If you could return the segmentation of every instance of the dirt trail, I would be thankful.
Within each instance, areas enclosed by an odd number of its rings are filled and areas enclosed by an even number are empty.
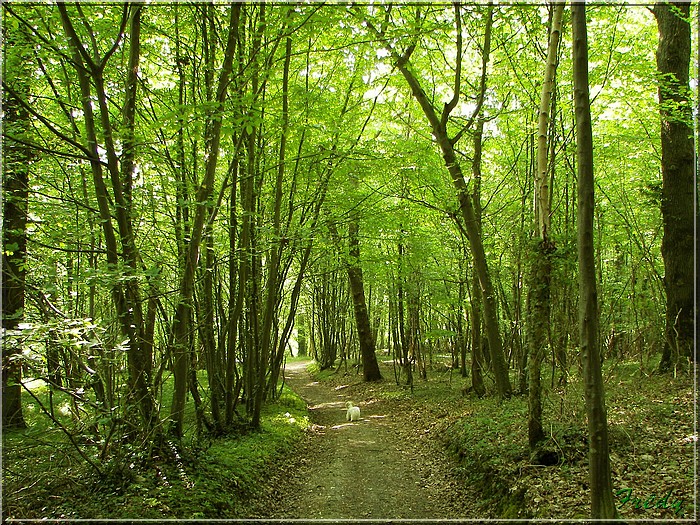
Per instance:
[[[390,401],[373,399],[371,385],[358,384],[359,378],[348,380],[354,384],[333,387],[313,381],[305,369],[306,363],[294,363],[287,366],[285,373],[288,383],[309,405],[313,425],[295,457],[271,481],[269,498],[276,503],[258,511],[259,517],[273,518],[332,519],[342,518],[363,519],[439,519],[475,516],[475,510],[467,508],[474,499],[461,491],[451,471],[451,463],[426,429],[417,428],[412,417]],[[347,400],[361,408],[361,420],[347,423],[345,416]]]

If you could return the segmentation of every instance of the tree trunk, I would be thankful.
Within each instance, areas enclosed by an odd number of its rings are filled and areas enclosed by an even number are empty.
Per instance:
[[[472,289],[470,309],[471,325],[471,336],[472,358],[471,365],[472,387],[475,393],[480,397],[485,395],[485,390],[482,371],[483,367],[482,344],[482,318],[481,314],[482,294],[476,274],[472,274]]]
[[[405,323],[405,301],[403,269],[404,261],[404,245],[399,241],[398,248],[398,267],[397,290],[397,309],[398,319],[397,334],[399,338],[401,351],[401,359],[406,377],[406,384],[413,388],[413,364],[409,356],[409,343],[408,345]]]
[[[349,279],[362,361],[364,381],[376,381],[382,379],[375,353],[375,342],[373,336],[365,298],[362,270],[360,263],[359,228],[359,218],[355,215],[351,220],[348,230],[349,238],[349,257],[347,270]]]
[[[132,9],[129,33],[130,41],[128,67],[125,83],[126,96],[123,111],[122,129],[125,136],[120,166],[123,187],[124,217],[121,221],[125,226],[121,228],[122,248],[129,263],[135,272],[140,262],[132,228],[132,190],[135,165],[135,125],[137,98],[138,72],[140,63],[141,17],[143,6],[133,5]],[[134,311],[134,320],[138,327],[138,344],[130,345],[128,358],[130,390],[133,400],[139,404],[148,428],[153,424],[155,405],[150,388],[150,380],[152,365],[152,339],[148,334],[148,322],[143,316],[139,287],[135,284],[126,284],[126,292]],[[103,108],[100,113],[107,113]]]
[[[284,347],[292,332],[307,268],[310,258],[313,245],[313,236],[304,248],[300,259],[297,278],[291,293],[288,317],[280,339],[281,342],[274,360],[272,373],[270,379],[270,386],[267,390],[274,391],[277,383],[283,359]],[[333,171],[329,169],[321,175],[315,194],[316,198],[313,204],[309,227],[311,231],[315,231],[327,193],[329,181]],[[307,356],[306,328],[305,324],[306,316],[300,313],[298,337],[299,347],[298,346],[299,355]],[[287,228],[291,222],[292,202],[293,194],[290,198],[290,214],[288,218]],[[300,220],[300,226],[305,225],[306,219]],[[303,139],[299,142],[301,147]],[[296,179],[296,167],[294,177]]]
[[[464,224],[474,260],[474,268],[482,291],[484,311],[484,321],[488,338],[492,364],[499,397],[506,398],[510,397],[512,391],[505,359],[499,324],[496,297],[489,270],[477,217],[462,170],[457,158],[454,147],[459,137],[450,138],[447,131],[447,124],[449,113],[456,105],[459,95],[459,89],[455,89],[454,98],[451,103],[446,105],[442,117],[438,116],[436,110],[422,88],[419,81],[408,66],[409,57],[415,48],[415,44],[410,45],[404,54],[400,55],[371,24],[367,25],[385,41],[385,47],[391,54],[397,67],[406,80],[429,123],[456,191],[460,212],[464,220]],[[490,4],[488,21],[485,37],[483,60],[488,63],[493,5]],[[461,52],[458,56],[457,72],[461,71]],[[482,83],[484,85],[485,66],[482,71]],[[461,27],[457,32],[461,44]],[[482,84],[482,95],[485,89]],[[458,4],[454,9],[459,10]]]
[[[191,305],[201,242],[204,233],[208,207],[206,204],[213,192],[216,170],[219,156],[222,119],[215,113],[208,119],[205,132],[206,152],[206,160],[204,180],[198,189],[196,197],[196,209],[189,242],[186,247],[184,272],[180,280],[178,302],[173,323],[174,336],[173,345],[174,367],[173,365],[174,387],[170,416],[173,434],[178,437],[182,437],[185,404],[188,382],[189,352],[188,343],[191,321]],[[223,106],[227,93],[237,41],[237,31],[241,5],[235,3],[230,9],[228,29],[229,32],[218,82],[215,101],[218,108]]]
[[[694,331],[694,271],[692,254],[694,246],[694,153],[689,81],[689,69],[691,46],[689,15],[690,3],[680,2],[657,2],[653,11],[658,24],[659,40],[656,54],[657,68],[660,76],[658,92],[661,118],[662,174],[662,192],[661,207],[663,226],[662,254],[665,269],[664,284],[666,296],[665,338],[660,370],[666,371],[689,358],[694,359],[693,345]]]
[[[280,270],[280,263],[285,243],[282,238],[281,227],[281,213],[287,134],[289,122],[288,97],[289,79],[289,71],[292,49],[292,37],[287,37],[285,41],[285,57],[283,69],[282,90],[282,122],[277,176],[275,182],[275,196],[273,216],[273,243],[271,248],[270,262],[268,266],[265,301],[261,331],[261,340],[256,393],[252,421],[253,428],[259,429],[262,404],[265,390],[266,375],[268,370],[270,357],[274,351],[274,339],[271,332],[277,328],[273,318],[277,315],[278,297],[278,282],[282,278],[279,274]],[[293,11],[288,11],[288,15]]]
[[[542,425],[541,384],[541,366],[547,345],[551,306],[550,288],[552,269],[552,254],[555,249],[554,243],[549,237],[551,211],[549,197],[548,150],[549,114],[557,62],[558,45],[560,37],[564,4],[560,3],[553,6],[546,69],[542,90],[538,124],[537,161],[535,192],[535,218],[538,234],[532,246],[533,250],[530,275],[530,293],[529,297],[530,331],[529,341],[530,347],[528,403],[528,437],[530,449],[534,451],[545,436]]]
[[[216,321],[215,316],[214,293],[215,262],[214,249],[214,240],[211,232],[206,232],[204,266],[201,273],[201,285],[199,289],[201,294],[201,299],[198,303],[198,327],[200,343],[204,356],[209,386],[211,410],[213,425],[216,433],[220,433],[223,429],[223,419],[220,411],[224,396],[223,388],[224,382],[223,376],[225,368],[219,356],[215,334]],[[210,213],[212,205],[208,206]]]
[[[579,275],[579,321],[580,343],[584,377],[589,439],[589,472],[591,503],[591,517],[595,519],[615,519],[617,515],[612,492],[607,425],[598,333],[599,318],[594,253],[594,227],[593,222],[595,206],[594,193],[593,148],[588,77],[588,53],[585,3],[572,5],[574,98],[576,122],[576,144],[578,175],[578,253]]]
[[[307,328],[306,315],[303,313],[299,313],[298,321],[297,334],[298,348],[297,355],[300,357],[306,357],[308,353]]]
[[[147,431],[151,429],[154,422],[155,403],[149,385],[151,358],[143,344],[147,337],[143,318],[138,279],[134,278],[140,263],[140,258],[134,236],[129,211],[131,204],[126,200],[131,198],[129,189],[133,168],[134,149],[128,139],[121,160],[116,151],[109,105],[103,74],[106,62],[111,55],[91,58],[75,30],[65,4],[58,4],[62,25],[69,39],[75,70],[78,78],[85,131],[85,151],[89,157],[95,191],[106,247],[108,267],[115,271],[122,268],[126,278],[118,279],[112,284],[112,297],[122,331],[129,341],[127,356],[129,375],[129,395],[139,409]],[[123,36],[129,19],[128,14],[132,8],[130,19],[131,45],[126,83],[129,87],[123,110],[125,132],[127,137],[134,135],[135,90],[140,48],[140,14],[143,6],[124,6],[122,24],[117,40]],[[107,169],[111,184],[111,193],[107,188],[103,174],[103,164],[100,159],[94,105],[96,100],[99,111],[100,134],[103,138]],[[112,218],[116,218],[116,232]],[[117,243],[117,230],[121,246]]]
[[[2,307],[1,316],[4,335],[2,347],[2,427],[7,428],[26,428],[21,401],[22,364],[14,358],[21,356],[22,350],[13,337],[7,337],[10,331],[16,330],[24,318],[27,242],[26,229],[27,220],[29,168],[32,156],[29,147],[21,144],[13,144],[4,148],[5,158],[2,180],[3,219],[2,240]],[[3,136],[25,140],[31,129],[29,114],[14,94],[5,91]],[[18,94],[28,100],[29,88],[24,64],[18,64],[19,71],[5,71],[7,82],[12,84]],[[22,34],[16,34],[8,28],[6,43],[20,49],[25,60],[31,56],[31,48],[23,43]]]
[[[456,315],[457,341],[458,347],[457,349],[459,356],[460,375],[464,378],[468,377],[466,358],[468,344],[466,339],[468,328],[466,331],[464,325],[466,320],[464,308],[464,304],[466,303],[466,283],[463,279],[463,272],[460,270],[458,301],[458,305]]]

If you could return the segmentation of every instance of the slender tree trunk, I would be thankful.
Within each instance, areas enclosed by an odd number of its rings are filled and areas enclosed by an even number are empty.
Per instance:
[[[65,4],[58,4],[62,25],[69,39],[76,73],[78,78],[85,131],[85,150],[89,156],[98,208],[105,240],[108,267],[116,271],[121,267],[128,277],[134,276],[140,263],[140,258],[134,237],[130,214],[130,191],[124,191],[125,183],[129,187],[133,169],[134,149],[128,138],[134,134],[135,88],[139,60],[140,16],[142,6],[125,6],[117,40],[122,38],[130,18],[131,45],[126,83],[129,87],[123,110],[127,149],[120,160],[115,148],[113,129],[103,75],[105,65],[111,55],[91,58],[75,30]],[[143,344],[146,338],[138,280],[134,278],[118,279],[112,285],[112,295],[122,332],[128,337],[129,395],[139,408],[146,429],[150,429],[154,421],[155,404],[149,385],[150,356]],[[93,107],[96,99],[99,112],[99,123],[107,159],[107,168],[111,184],[111,194],[107,187],[103,174],[103,167],[98,149],[97,124]],[[116,219],[116,232],[114,227],[113,215]],[[119,234],[120,247],[117,240],[117,230]],[[91,93],[94,84],[95,96]]]
[[[236,243],[238,226],[237,209],[237,188],[239,184],[243,187],[243,181],[239,180],[238,174],[240,166],[237,158],[234,158],[232,167],[233,179],[231,186],[229,204],[230,209],[228,230],[229,238],[229,296],[226,353],[225,358],[225,425],[232,425],[235,407],[237,403],[239,390],[241,386],[240,376],[236,364],[237,354],[236,350],[239,322],[242,310],[243,300],[243,287],[247,276],[243,274],[248,269],[244,260],[245,254],[240,248],[243,242],[243,234],[246,228],[242,228],[240,241],[238,249]],[[248,216],[244,215],[243,222],[247,224]]]
[[[406,384],[413,387],[413,364],[409,355],[409,345],[407,339],[405,320],[405,302],[404,279],[404,247],[401,241],[398,245],[398,266],[397,293],[398,333],[401,351],[401,359],[406,377]]]
[[[452,139],[447,134],[447,122],[449,112],[456,104],[446,104],[443,116],[439,117],[435,109],[423,90],[418,80],[408,66],[408,61],[416,45],[411,44],[403,55],[399,55],[391,45],[385,42],[386,49],[391,53],[397,67],[405,79],[429,122],[456,191],[460,212],[464,220],[464,224],[474,260],[474,269],[478,277],[484,303],[484,319],[489,340],[489,349],[499,396],[503,398],[510,397],[512,390],[506,364],[498,319],[498,311],[496,301],[496,295],[490,275],[482,238],[479,230],[478,221],[465,179],[454,148],[458,136]],[[487,51],[490,46],[490,22],[486,32],[485,61],[488,55]],[[384,35],[370,25],[373,30],[385,41]],[[459,89],[455,89],[455,97],[459,97]],[[457,33],[461,40],[461,30]],[[459,60],[461,66],[461,54]]]
[[[464,326],[466,321],[464,306],[466,302],[466,288],[467,284],[463,279],[463,271],[460,271],[458,294],[458,305],[456,313],[457,340],[460,365],[460,373],[463,378],[467,378],[468,375],[466,358],[468,346],[466,336],[467,338],[468,325],[466,331]]]
[[[285,41],[285,57],[283,69],[282,90],[282,122],[279,155],[279,162],[275,184],[275,196],[273,216],[273,244],[271,250],[271,258],[267,272],[266,292],[262,326],[260,354],[258,366],[257,388],[252,420],[252,427],[258,429],[260,425],[260,416],[265,389],[265,380],[269,365],[270,357],[273,353],[274,340],[272,336],[272,332],[275,325],[272,318],[277,314],[278,296],[278,287],[281,257],[286,242],[282,240],[281,221],[281,210],[283,194],[283,184],[285,169],[285,162],[287,135],[289,124],[289,102],[288,98],[289,80],[289,71],[292,49],[292,37],[287,37]],[[291,9],[288,14],[292,13]]]
[[[484,396],[486,392],[483,380],[483,374],[482,335],[482,317],[481,313],[482,297],[481,287],[479,285],[478,278],[475,273],[472,276],[472,289],[470,310],[471,324],[472,329],[471,334],[472,359],[471,364],[472,386],[475,393],[480,397]]]
[[[660,370],[667,371],[688,358],[696,360],[693,349],[694,333],[694,270],[692,253],[694,248],[694,152],[689,80],[689,70],[691,46],[690,2],[657,2],[653,11],[658,24],[659,40],[656,54],[657,68],[660,76],[658,93],[661,113],[662,179],[662,192],[661,207],[663,226],[662,255],[665,269],[664,284],[666,295],[665,339]]]
[[[218,356],[217,341],[215,330],[216,325],[214,299],[215,262],[214,253],[214,240],[211,232],[206,233],[204,265],[201,278],[201,298],[198,309],[199,329],[200,340],[204,356],[208,379],[211,404],[211,411],[214,428],[217,433],[223,431],[223,419],[221,415],[221,407],[223,399],[223,392],[221,387],[224,383],[222,376],[225,370]],[[209,211],[213,211],[210,204]]]
[[[246,404],[246,413],[249,418],[254,417],[255,403],[258,387],[263,389],[264,385],[258,385],[258,373],[261,353],[260,342],[260,294],[262,274],[262,257],[259,250],[259,215],[261,208],[259,197],[262,183],[262,175],[260,171],[260,159],[262,152],[258,142],[262,132],[260,123],[250,125],[250,132],[246,136],[247,148],[246,169],[247,183],[244,212],[251,216],[247,224],[247,249],[246,253],[248,278],[241,283],[245,294],[245,314],[243,320],[247,324],[243,338],[245,342],[243,358],[244,366],[244,393]],[[257,21],[251,15],[250,20],[253,29],[248,59],[251,72],[250,89],[254,104],[258,101],[261,93],[261,83],[260,79],[261,67],[259,56],[265,27],[265,5],[259,5]]]
[[[541,384],[541,366],[547,345],[551,306],[550,288],[552,269],[552,254],[556,248],[549,236],[550,216],[548,153],[549,115],[557,62],[558,47],[561,30],[564,3],[553,5],[546,69],[542,90],[538,124],[537,161],[535,192],[535,218],[538,234],[533,246],[530,276],[529,312],[530,316],[530,349],[528,402],[529,400],[528,425],[528,437],[530,449],[534,451],[545,436],[542,425]]]
[[[362,270],[360,263],[359,228],[359,217],[355,216],[351,220],[349,226],[349,259],[347,268],[354,310],[363,369],[363,376],[365,381],[376,381],[382,378],[376,357],[375,345],[365,298]]]
[[[472,386],[476,394],[480,397],[484,396],[486,392],[483,380],[483,372],[486,363],[483,348],[484,337],[483,328],[483,316],[484,298],[478,275],[474,266],[472,272],[472,302],[470,306],[472,321],[472,360],[471,364],[472,374]],[[473,182],[471,198],[474,208],[479,238],[481,238],[482,232],[481,182],[481,164],[482,150],[483,118],[479,118],[474,135],[474,158],[472,164],[472,170]],[[465,247],[465,259],[467,255]],[[469,234],[466,239],[469,240]]]
[[[455,8],[458,22],[457,35],[459,49],[454,97],[445,107],[440,117],[416,77],[409,67],[409,59],[415,48],[415,43],[409,45],[403,55],[399,54],[386,39],[384,35],[366,21],[368,25],[381,39],[394,60],[396,66],[402,74],[431,126],[432,133],[438,145],[456,191],[460,211],[472,252],[475,270],[483,296],[484,320],[488,339],[492,365],[499,397],[504,398],[510,397],[512,389],[505,359],[500,331],[495,290],[492,283],[483,243],[474,207],[461,166],[457,159],[454,147],[461,133],[453,138],[448,137],[447,124],[451,110],[456,106],[460,95],[461,47],[461,20],[459,16],[460,7],[456,3]],[[483,55],[481,97],[482,103],[485,90],[485,64],[489,61],[493,5],[489,5]]]
[[[305,357],[308,355],[307,324],[307,317],[305,313],[299,313],[297,332],[298,348],[297,355],[300,357]]]
[[[215,114],[208,119],[205,133],[206,153],[205,175],[196,195],[196,209],[189,242],[186,247],[184,272],[180,280],[178,302],[173,323],[174,336],[173,345],[174,367],[173,365],[174,387],[170,416],[173,434],[178,437],[182,437],[185,402],[188,385],[189,355],[189,335],[191,328],[191,308],[196,270],[199,258],[200,246],[204,231],[208,207],[206,203],[212,197],[218,160],[222,121],[221,115]],[[215,101],[218,108],[222,107],[225,101],[232,71],[233,59],[236,51],[238,22],[241,8],[241,4],[235,4],[230,7],[227,41],[218,81]]]
[[[288,317],[280,339],[283,345],[290,337],[296,315],[303,284],[313,245],[313,237],[311,237],[304,249],[301,256],[297,278],[291,294]],[[318,190],[315,194],[315,201],[312,208],[309,227],[310,231],[315,231],[327,193],[329,181],[333,171],[329,169],[323,173],[318,184]],[[282,363],[284,348],[280,345],[274,361],[271,377],[271,383],[267,390],[274,390],[276,385]],[[306,315],[300,314],[298,337],[299,345],[298,350],[300,355],[307,355],[306,340]],[[290,200],[290,214],[293,207]],[[291,220],[291,214],[288,218],[288,226]],[[302,223],[307,222],[303,218]]]
[[[574,101],[575,106],[578,178],[578,253],[579,275],[579,320],[580,344],[583,366],[589,439],[589,474],[591,501],[591,517],[595,519],[612,519],[618,517],[612,493],[607,423],[598,334],[599,319],[594,252],[594,227],[593,222],[595,206],[594,194],[593,147],[588,78],[588,52],[585,3],[576,3],[572,5]]]
[[[126,96],[122,113],[123,117],[122,127],[125,137],[120,165],[123,189],[124,212],[122,242],[123,250],[129,259],[130,266],[135,270],[140,262],[132,228],[132,191],[136,150],[135,127],[137,96],[138,74],[140,59],[141,14],[144,7],[140,5],[133,5],[131,15],[129,30],[130,43],[127,75],[125,83]],[[148,319],[144,319],[139,288],[135,284],[127,284],[126,290],[134,311],[134,320],[137,325],[139,344],[129,350],[129,371],[132,396],[140,406],[147,424],[147,429],[151,427],[155,409],[155,405],[150,388],[152,361],[152,339],[148,334]]]
[[[226,382],[226,424],[229,425],[233,423],[235,405],[237,404],[237,391],[242,387],[242,383],[238,389],[234,389],[234,379],[238,379],[235,360],[239,356],[243,357],[240,352],[234,352],[238,341],[238,330],[241,320],[248,289],[248,284],[251,266],[250,262],[252,219],[254,195],[253,187],[254,183],[249,174],[239,180],[242,210],[241,230],[238,246],[239,255],[238,272],[238,284],[235,302],[229,316],[229,328]],[[248,161],[252,160],[252,155],[249,151]],[[233,237],[230,244],[233,250]],[[233,236],[235,232],[231,231],[229,235]],[[235,221],[232,215],[232,226]]]

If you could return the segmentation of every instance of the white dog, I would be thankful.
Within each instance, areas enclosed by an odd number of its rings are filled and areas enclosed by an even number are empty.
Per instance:
[[[346,404],[347,411],[346,416],[347,421],[355,421],[360,419],[360,408],[355,406],[349,401]]]

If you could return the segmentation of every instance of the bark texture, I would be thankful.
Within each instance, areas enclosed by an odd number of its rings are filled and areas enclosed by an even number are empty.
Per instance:
[[[692,254],[694,249],[694,153],[689,81],[689,71],[691,47],[691,30],[689,20],[690,4],[685,2],[658,2],[654,8],[659,34],[659,40],[656,57],[659,80],[658,92],[661,118],[662,176],[662,192],[661,207],[663,227],[662,254],[665,270],[664,283],[667,303],[665,323],[665,341],[660,368],[664,372],[688,358],[697,360],[693,351],[694,319],[694,271]]]
[[[365,381],[376,381],[382,379],[375,353],[375,342],[370,323],[365,296],[362,271],[360,264],[360,252],[358,232],[358,218],[354,217],[351,221],[349,227],[349,252],[348,273],[358,335],[363,369],[363,376]]]
[[[556,247],[549,237],[550,226],[548,140],[551,102],[557,63],[557,57],[564,5],[558,4],[553,7],[546,68],[542,90],[538,123],[537,155],[535,212],[537,227],[537,239],[533,245],[530,278],[529,310],[530,318],[529,351],[530,357],[528,371],[529,378],[528,401],[528,436],[530,449],[534,450],[545,437],[542,424],[541,385],[541,368],[548,342],[548,332],[551,307],[551,295],[550,288],[552,269],[552,253]]]
[[[578,175],[578,253],[579,275],[579,327],[581,356],[583,365],[586,408],[589,438],[589,474],[591,501],[591,517],[595,519],[612,519],[618,517],[612,493],[606,411],[601,366],[598,332],[599,317],[594,252],[594,227],[593,222],[595,206],[594,192],[593,147],[588,76],[588,53],[585,3],[572,5],[574,99],[576,127],[576,144]]]
[[[24,317],[26,264],[27,251],[26,242],[27,206],[29,171],[31,153],[28,147],[9,140],[10,147],[5,147],[2,183],[3,199],[2,258],[2,327],[5,334],[9,331],[16,330]],[[7,428],[25,428],[26,424],[23,417],[21,401],[21,388],[22,370],[20,361],[14,359],[21,354],[21,348],[14,345],[11,339],[4,338],[2,346],[2,427]],[[3,136],[23,139],[30,127],[29,114],[13,94],[6,92],[3,102],[4,108],[4,123]],[[14,86],[22,95],[27,96],[28,88],[25,82],[20,81]],[[8,32],[6,44],[21,45],[16,36]]]

